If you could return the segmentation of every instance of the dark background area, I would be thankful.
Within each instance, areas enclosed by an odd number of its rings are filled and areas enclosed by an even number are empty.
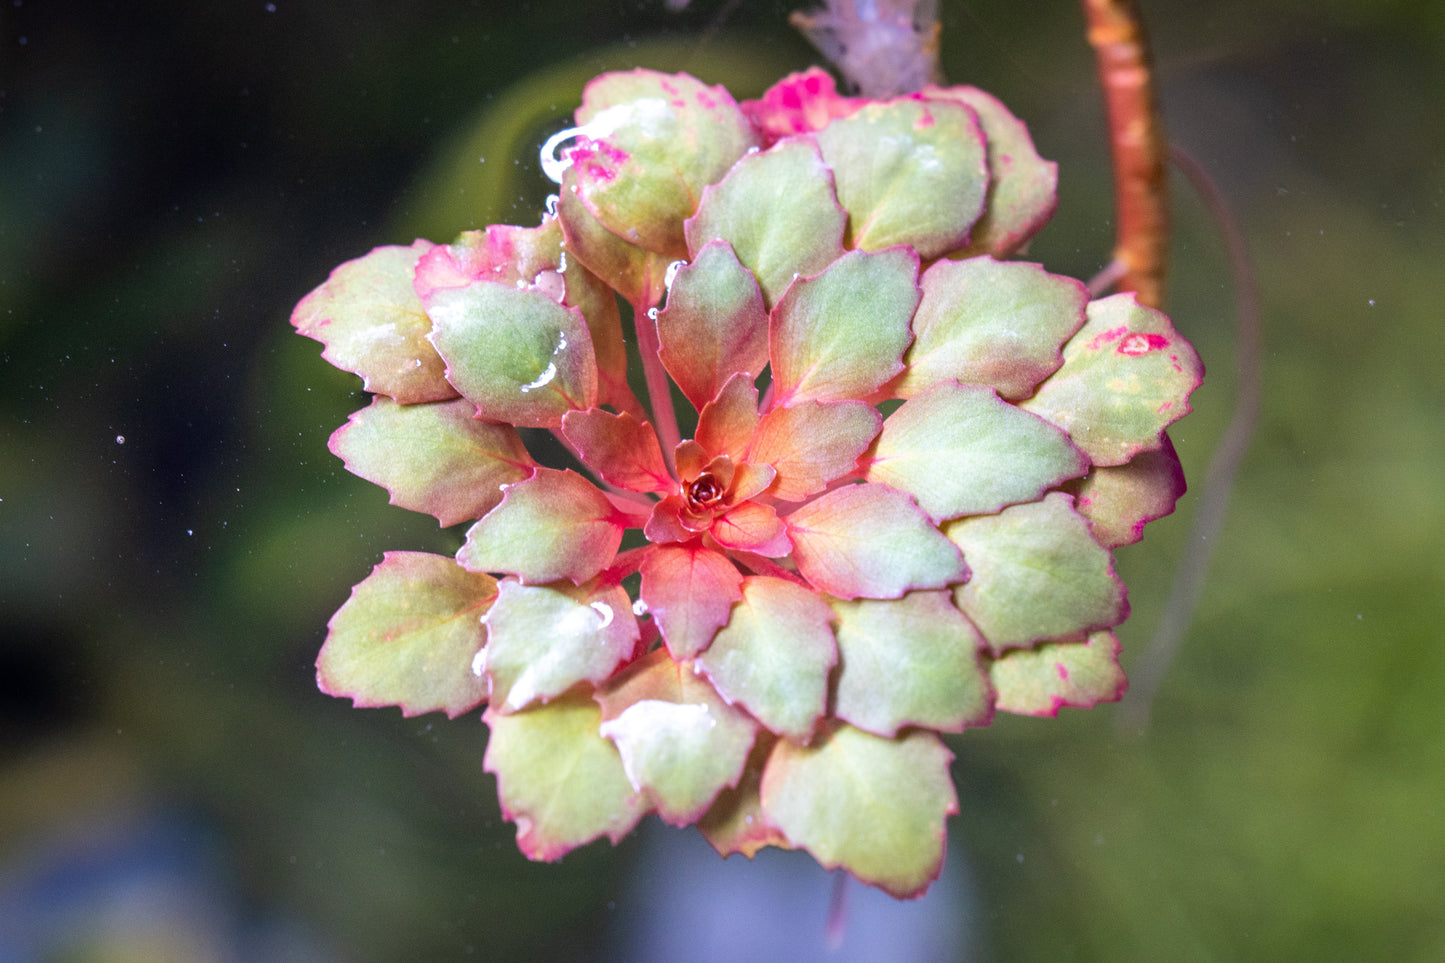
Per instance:
[[[629,912],[669,913],[625,900],[639,871],[638,843],[595,844],[547,867],[518,856],[481,762],[486,730],[475,720],[358,711],[315,690],[313,662],[329,616],[387,548],[453,551],[457,536],[387,503],[385,492],[345,473],[325,439],[363,401],[357,380],[332,369],[286,324],[292,306],[337,264],[373,247],[500,221],[536,223],[548,183],[535,176],[536,145],[568,118],[588,75],[636,65],[688,70],[746,97],[814,59],[777,3],[477,3],[131,2],[8,0],[0,11],[0,959],[592,959]],[[1445,8],[1434,2],[1146,1],[1171,136],[1215,174],[1243,220],[1263,289],[1265,406],[1196,615],[1143,738],[1116,735],[1113,706],[1051,720],[1011,719],[951,739],[962,811],[949,828],[972,885],[951,891],[981,959],[1445,959],[1444,601],[1445,353],[1440,328],[1445,256]],[[1112,207],[1100,96],[1076,3],[944,0],[944,66],[951,81],[978,84],[1005,99],[1062,169],[1059,213],[1029,254],[1052,270],[1088,277],[1109,258]],[[1190,478],[1198,483],[1229,417],[1235,389],[1232,295],[1223,242],[1179,181],[1170,313],[1211,369],[1191,416],[1172,432]],[[1188,540],[1197,491],[1118,559],[1135,611],[1121,631],[1127,667],[1147,643]]]

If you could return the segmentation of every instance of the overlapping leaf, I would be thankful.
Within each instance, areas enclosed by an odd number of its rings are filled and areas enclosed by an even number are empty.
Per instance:
[[[946,539],[908,495],[884,485],[870,483],[840,487],[808,503],[785,517],[798,571],[821,591],[842,598],[897,598],[912,590],[941,588],[963,579],[967,570],[956,546]]]
[[[989,680],[978,659],[983,640],[971,623],[955,608],[947,591],[913,592],[897,600],[832,601],[832,607],[840,620],[836,631],[839,656],[834,712],[837,717],[877,735],[891,737],[908,725],[947,731],[958,731],[968,726],[986,725],[993,715]]]
[[[935,521],[971,514],[994,513],[1005,505],[1037,499],[1045,491],[1087,470],[1088,462],[1059,428],[998,398],[991,388],[942,381],[907,401],[886,420],[867,465],[865,478],[909,492]]]
[[[298,304],[290,320],[299,333],[325,344],[322,356],[336,367],[362,376],[365,390],[387,395],[404,404],[442,400],[456,396],[457,390],[445,380],[442,360],[427,339],[432,323],[413,289],[413,272],[418,259],[435,245],[420,239],[409,246],[385,246],[338,266],[326,281]]]
[[[1024,124],[995,97],[973,86],[929,87],[924,88],[923,96],[930,100],[950,100],[965,104],[974,111],[986,141],[989,178],[987,201],[982,215],[974,227],[967,246],[950,256],[959,257],[987,254],[1002,258],[1017,252],[1051,217],[1057,201],[1057,165],[1040,157]]]
[[[844,118],[834,120],[815,135],[822,154],[834,174],[839,202],[848,214],[847,247],[870,251],[907,243],[924,259],[936,258],[963,245],[983,209],[989,178],[985,144],[972,109],[962,103],[909,99],[867,104]]]
[[[824,711],[828,671],[836,662],[837,653],[831,624],[833,612],[815,593],[788,580],[768,576],[746,576],[742,584],[742,597],[732,608],[730,619],[696,661],[726,700],[744,707],[770,730],[806,742]]]
[[[920,895],[942,870],[946,840],[945,819],[958,811],[956,794],[947,768],[953,756],[934,733],[916,729],[890,740],[841,723],[808,747],[784,740],[777,744],[762,776],[761,796],[764,815],[793,845],[805,848],[826,868],[844,867],[860,879],[902,899]]]
[[[994,387],[1004,399],[1014,400],[1031,396],[1039,383],[1062,365],[1061,345],[1083,325],[1088,292],[1079,281],[1047,273],[1037,265],[980,257],[962,261],[937,261],[921,277],[922,298],[913,321],[914,341],[905,358],[907,371],[892,387],[898,397],[908,398],[946,380]]]
[[[943,531],[961,548],[971,570],[970,580],[954,589],[955,602],[980,630],[995,652],[1117,624],[1128,614],[1123,585],[1114,575],[1111,555],[1091,537],[1087,522],[1073,510],[1071,496],[1056,492],[1037,502],[1012,506],[995,515],[968,517],[944,524]]]
[[[650,550],[641,563],[642,585],[641,596],[645,598],[670,653],[679,661],[692,658],[708,646],[719,628],[727,623],[734,602],[741,598],[742,577],[732,562],[719,552],[694,543],[689,545],[663,545]]]
[[[1096,465],[1122,465],[1140,451],[1160,447],[1163,428],[1189,412],[1188,396],[1202,381],[1203,367],[1195,351],[1161,312],[1140,305],[1132,294],[1118,294],[1089,303],[1086,323],[1063,349],[1064,366],[1042,384],[1036,394],[1021,406],[1062,427]]]
[[[675,663],[664,650],[657,650],[635,663],[595,695],[604,712],[600,733],[616,742],[630,783],[652,801],[663,820],[677,826],[691,824],[706,812],[722,789],[737,785],[758,728],[757,722],[726,703],[706,681],[685,664]]]
[[[1171,441],[1166,432],[1161,448],[1140,452],[1122,466],[1097,467],[1070,489],[1076,492],[1076,510],[1087,519],[1095,539],[1106,548],[1135,543],[1142,538],[1145,524],[1171,513],[1186,489],[1183,472]]]
[[[486,682],[472,671],[472,661],[483,642],[482,618],[497,596],[496,581],[487,575],[468,572],[447,557],[417,552],[387,552],[369,576],[354,587],[350,598],[330,619],[328,635],[317,662],[317,683],[324,693],[352,698],[356,707],[400,706],[405,716],[440,710],[452,718],[486,701]]]
[[[819,273],[842,254],[846,215],[836,202],[832,176],[811,141],[783,142],[766,151],[744,157],[723,179],[705,190],[696,215],[686,225],[687,244],[694,256],[708,243],[717,239],[727,241],[742,264],[754,273],[768,306],[775,304],[795,277]]]
[[[489,710],[483,718],[491,730],[484,759],[484,769],[496,776],[504,816],[516,823],[518,848],[530,859],[548,861],[559,859],[570,850],[605,835],[615,843],[630,831],[647,809],[646,799],[629,784],[616,746],[598,732],[602,712],[585,691],[571,693],[545,705],[506,715]]]
[[[759,732],[736,787],[722,791],[713,805],[698,821],[698,829],[720,855],[726,857],[740,852],[750,859],[761,849],[768,846],[790,848],[786,838],[768,822],[763,814],[760,791],[763,770],[777,739],[765,729]]]
[[[775,306],[770,319],[769,348],[776,404],[785,406],[807,400],[826,401],[865,398],[902,370],[901,357],[912,336],[908,325],[919,300],[917,281],[918,255],[901,247],[875,253],[849,251],[816,276],[798,280]]]
[[[667,304],[657,318],[661,360],[682,392],[699,411],[721,391],[728,379],[742,372],[755,377],[767,362],[767,313],[756,279],[740,262],[725,241],[713,241],[703,246],[691,263],[678,271],[668,293]]]
[[[761,418],[746,456],[751,463],[770,465],[778,473],[769,494],[783,500],[796,501],[823,490],[827,484],[854,471],[859,458],[878,434],[882,420],[876,409],[859,400],[824,403],[806,401],[784,408],[776,408]]]
[[[993,661],[988,672],[997,692],[996,708],[1001,711],[1038,716],[1055,716],[1061,707],[1090,708],[1101,702],[1115,701],[1123,697],[1127,682],[1118,662],[1120,647],[1117,637],[1110,631],[1091,632],[1084,641],[1049,642],[1028,650],[1014,650]]]
[[[542,583],[566,578],[578,584],[592,578],[611,561],[619,547],[624,526],[606,496],[576,472],[537,468],[532,477],[506,488],[502,502],[470,528],[456,559],[470,571],[511,573],[528,583]]]
[[[591,213],[611,232],[647,250],[673,259],[687,256],[681,222],[693,214],[704,188],[718,181],[744,152],[757,143],[755,133],[729,93],[723,87],[709,87],[685,74],[668,75],[642,69],[601,75],[586,86],[577,116],[583,135],[565,154],[576,173],[577,193]]]
[[[512,712],[538,700],[547,701],[582,681],[600,683],[632,655],[640,634],[627,594],[619,586],[594,581],[575,586],[567,582],[530,586],[505,578],[499,585],[499,595],[486,616],[487,642],[483,663],[490,686],[490,699],[495,712]]]
[[[615,414],[599,409],[572,411],[563,416],[563,434],[577,449],[585,463],[609,483],[638,492],[670,492],[677,486],[668,471],[655,432],[648,422],[640,422],[628,413]]]
[[[369,406],[352,414],[347,423],[333,434],[329,446],[351,472],[389,490],[392,504],[434,515],[444,527],[484,515],[501,501],[504,487],[529,477],[534,464],[513,427],[474,419],[475,405],[464,399],[401,406],[384,395],[376,395]]]
[[[447,379],[469,400],[476,404],[480,417],[522,427],[558,427],[566,411],[594,407],[598,397],[598,374],[588,326],[580,311],[562,306],[540,291],[479,280],[464,287],[437,289],[425,302],[434,327],[429,337],[447,363]]]

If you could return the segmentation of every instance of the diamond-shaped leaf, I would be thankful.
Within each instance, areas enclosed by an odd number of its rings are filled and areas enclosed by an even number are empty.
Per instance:
[[[436,710],[454,717],[486,701],[486,681],[472,672],[472,661],[483,642],[482,618],[498,594],[495,580],[486,575],[468,572],[447,557],[417,552],[387,552],[371,574],[353,588],[350,598],[330,619],[328,635],[317,662],[318,686],[327,694],[352,698],[356,707],[399,706],[406,717]]]
[[[695,439],[708,456],[727,455],[735,461],[742,461],[759,423],[758,393],[751,376],[745,372],[735,375],[727,381],[718,395],[701,409]]]
[[[629,785],[616,746],[598,733],[601,711],[585,691],[569,694],[550,703],[506,716],[490,710],[484,718],[491,730],[484,759],[484,769],[496,775],[504,817],[516,822],[518,847],[531,860],[556,861],[570,850],[606,834],[614,844],[631,830],[646,811],[646,800]]]
[[[952,755],[933,732],[915,729],[898,738],[887,739],[847,725],[839,725],[807,747],[781,739],[766,764],[761,790],[764,815],[796,846],[804,847],[826,868],[844,867],[861,880],[902,899],[921,895],[942,869],[946,843],[946,818],[958,811],[956,794],[948,770]]]
[[[734,602],[741,598],[742,576],[732,562],[721,553],[695,542],[691,544],[657,546],[645,555],[641,564],[642,585],[641,596],[657,623],[668,649],[676,660],[690,659],[710,644],[717,630],[727,622]]]
[[[851,250],[815,276],[798,280],[774,307],[770,321],[769,351],[777,405],[785,406],[806,400],[824,401],[865,398],[903,369],[901,358],[912,336],[909,324],[919,300],[917,281],[918,257],[912,250],[900,247],[874,253]]]
[[[840,487],[800,507],[784,518],[794,547],[793,558],[800,573],[819,590],[840,598],[897,598],[912,590],[941,588],[963,579],[968,571],[956,547],[935,526],[907,494],[884,485],[867,483]]]
[[[389,490],[392,504],[434,515],[444,527],[484,515],[501,501],[503,487],[529,477],[534,464],[513,427],[474,419],[475,405],[464,399],[401,406],[384,395],[376,395],[369,406],[352,414],[347,423],[332,434],[329,446],[350,471]]]
[[[609,677],[619,664],[631,657],[640,633],[626,592],[617,585],[588,582],[576,587],[567,582],[530,586],[505,578],[499,585],[499,595],[486,616],[487,642],[484,658],[479,661],[491,683],[490,698],[496,712],[512,712],[538,700],[547,701],[583,681],[598,683]]]
[[[1079,281],[1047,273],[1038,265],[982,257],[961,261],[938,260],[921,277],[922,297],[913,320],[914,341],[904,359],[908,369],[890,388],[900,397],[911,397],[942,381],[991,386],[1005,399],[1014,400],[1032,395],[1038,383],[1062,365],[1061,345],[1083,325],[1087,292]]]
[[[563,416],[563,434],[570,443],[576,447],[583,461],[609,483],[638,492],[666,493],[676,489],[677,484],[668,471],[654,430],[648,422],[640,422],[629,413],[613,414],[598,408],[585,411],[572,411]]]
[[[816,274],[842,255],[846,215],[836,202],[831,174],[811,140],[782,142],[767,151],[746,156],[718,183],[705,190],[696,215],[685,224],[689,249],[696,255],[708,243],[719,238],[729,243],[740,262],[754,273],[768,306],[775,304],[795,277]]]
[[[785,579],[768,576],[748,576],[743,579],[741,600],[733,606],[730,619],[696,661],[726,700],[744,707],[772,731],[805,742],[824,711],[828,671],[836,663],[836,648],[831,624],[833,612],[814,592]]]
[[[1071,497],[1055,491],[1041,501],[1012,506],[995,515],[968,517],[944,524],[943,531],[961,548],[972,573],[969,581],[954,588],[954,602],[978,627],[995,652],[1117,624],[1127,615],[1124,587],[1114,574],[1111,555],[1091,537],[1087,522],[1073,510]]]
[[[839,203],[848,213],[847,247],[870,251],[901,244],[911,245],[923,259],[933,259],[964,244],[984,205],[988,181],[985,143],[972,109],[961,104],[908,98],[882,103],[868,103],[859,110],[824,127],[816,136],[824,160],[833,171]]]
[[[956,257],[990,254],[1002,258],[1017,252],[1050,218],[1056,206],[1057,164],[1042,159],[1037,153],[1026,126],[992,95],[972,86],[941,88],[932,86],[924,88],[923,95],[930,100],[949,100],[963,103],[973,109],[986,140],[989,183],[986,205],[982,216],[974,226],[967,247],[950,255]]]
[[[604,494],[576,472],[537,468],[531,478],[506,487],[502,502],[470,528],[456,559],[470,571],[511,573],[528,583],[543,583],[565,578],[579,584],[591,578],[611,562],[620,544],[624,524]]]
[[[878,433],[882,420],[876,409],[860,400],[823,403],[806,401],[784,408],[775,408],[760,420],[746,457],[750,463],[770,465],[778,473],[769,494],[783,500],[796,501],[823,490],[827,484],[854,471],[861,456]]]
[[[670,75],[642,69],[601,75],[587,85],[576,117],[584,135],[563,153],[576,171],[578,194],[593,215],[613,233],[645,249],[674,259],[687,256],[681,222],[692,215],[704,188],[720,179],[747,149],[757,144],[756,135],[730,94],[722,87],[709,87],[687,74]]]
[[[1112,296],[1089,303],[1086,323],[1063,349],[1064,365],[1021,406],[1062,427],[1096,465],[1122,465],[1140,451],[1160,447],[1163,428],[1189,412],[1188,395],[1203,381],[1203,367],[1195,351],[1161,312],[1140,305],[1132,293]]]
[[[407,404],[452,398],[458,391],[444,379],[444,363],[427,339],[432,323],[413,289],[413,272],[418,259],[434,246],[420,239],[409,246],[385,246],[338,266],[324,283],[304,298],[297,306],[290,321],[300,333],[325,344],[322,356],[336,367],[362,376],[365,390],[387,395]]]
[[[447,363],[447,378],[469,400],[476,404],[480,417],[525,427],[558,427],[566,411],[594,407],[598,396],[598,375],[588,324],[579,310],[562,306],[541,291],[479,280],[464,287],[437,289],[425,301],[434,326],[429,338]]]
[[[758,728],[757,722],[725,702],[708,682],[686,665],[676,663],[660,648],[637,662],[596,694],[604,719],[599,731],[617,744],[629,780],[638,791],[646,793],[664,821],[681,826],[694,822],[710,807],[720,791],[737,784]]]
[[[1087,470],[1088,462],[1059,428],[998,398],[991,388],[942,382],[907,401],[885,421],[864,475],[867,480],[883,483],[912,494],[935,521],[970,514],[993,513],[1008,504],[1038,499],[1046,490]]]
[[[685,395],[698,411],[717,395],[729,378],[742,371],[755,377],[767,362],[768,317],[756,279],[739,261],[725,241],[712,241],[702,247],[691,264],[679,269],[669,290],[666,306],[657,317],[661,361]]]
[[[968,726],[986,725],[992,719],[992,700],[987,676],[978,658],[983,639],[969,621],[955,608],[947,591],[914,592],[896,600],[832,601],[832,606],[839,619],[837,634],[839,658],[834,714],[853,725],[882,736],[893,737],[900,728],[912,725],[946,731],[959,731]]]
[[[1048,642],[1028,650],[1014,650],[991,662],[989,673],[997,692],[996,708],[1001,711],[1038,716],[1055,716],[1061,707],[1090,708],[1101,702],[1112,702],[1122,698],[1127,686],[1126,678],[1118,663],[1119,641],[1112,631],[1091,632],[1085,641]]]
[[[1145,523],[1171,514],[1177,501],[1186,491],[1184,475],[1171,441],[1165,432],[1161,448],[1141,452],[1122,466],[1096,467],[1082,480],[1069,486],[1076,494],[1076,510],[1087,519],[1095,539],[1106,548],[1135,543],[1142,539]]]

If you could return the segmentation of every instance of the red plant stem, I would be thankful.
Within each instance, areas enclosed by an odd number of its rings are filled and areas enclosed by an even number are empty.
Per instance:
[[[653,422],[669,469],[675,475],[674,451],[681,439],[672,400],[671,383],[660,358],[660,343],[655,316],[651,312],[656,306],[639,301],[633,304],[634,324],[646,382]]]
[[[1153,701],[1178,652],[1200,596],[1211,557],[1224,520],[1232,486],[1246,452],[1258,418],[1262,393],[1260,363],[1262,328],[1258,284],[1245,237],[1217,185],[1192,157],[1176,148],[1170,151],[1171,159],[1199,193],[1226,243],[1235,291],[1237,388],[1235,406],[1229,425],[1214,452],[1204,481],[1202,498],[1194,516],[1184,556],[1177,571],[1165,611],[1151,641],[1132,670],[1130,691],[1115,720],[1118,731],[1140,734],[1147,727]]]
[[[1115,181],[1117,226],[1114,259],[1121,267],[1120,290],[1135,291],[1141,304],[1155,308],[1162,306],[1168,254],[1169,219],[1165,160],[1166,149],[1152,75],[1147,40],[1135,0],[1081,0],[1088,26],[1087,39],[1095,51],[1101,84],[1104,90]]]

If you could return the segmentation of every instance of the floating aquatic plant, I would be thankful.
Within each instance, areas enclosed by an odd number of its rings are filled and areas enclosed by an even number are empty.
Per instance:
[[[358,704],[458,716],[483,706],[491,734],[485,761],[526,856],[547,861],[604,835],[616,841],[650,811],[673,825],[696,824],[721,854],[795,846],[899,897],[921,894],[942,867],[946,817],[958,809],[942,734],[987,725],[997,711],[1042,715],[1119,698],[1125,686],[1114,628],[1128,612],[1110,552],[1172,509],[1184,482],[1166,433],[1203,375],[1197,356],[1164,315],[1122,294],[1090,302],[1083,284],[1013,257],[1054,210],[1055,166],[1039,158],[1023,125],[994,98],[972,87],[934,87],[890,100],[841,97],[828,74],[814,68],[744,103],[691,77],[640,70],[599,76],[585,88],[575,127],[550,140],[542,159],[559,192],[537,227],[490,226],[447,243],[384,247],[340,267],[297,307],[292,323],[375,396],[330,439],[349,470],[388,489],[393,503],[469,529],[455,557],[390,551],[334,616],[317,665],[320,688]]]

